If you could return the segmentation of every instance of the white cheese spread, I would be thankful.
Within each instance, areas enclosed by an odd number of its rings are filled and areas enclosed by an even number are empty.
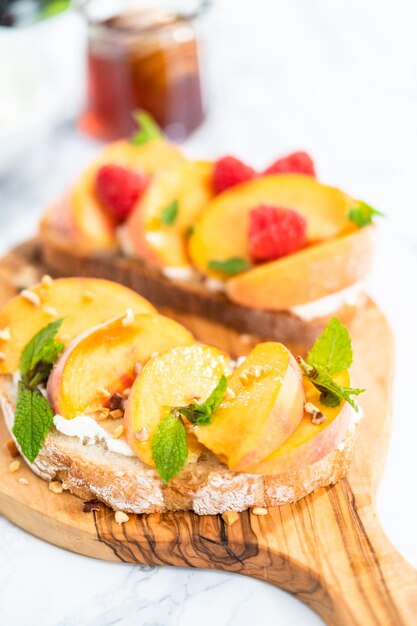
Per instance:
[[[345,305],[356,306],[364,289],[362,282],[358,282],[345,289],[329,295],[317,300],[308,302],[291,308],[290,311],[305,321],[309,321],[317,318],[324,317],[336,312]]]
[[[126,456],[135,456],[129,445],[124,441],[119,439],[115,439],[92,418],[86,415],[81,415],[71,419],[67,419],[59,415],[54,415],[54,424],[56,429],[63,434],[72,437],[76,437],[82,441],[86,445],[93,445],[102,444],[110,451]]]

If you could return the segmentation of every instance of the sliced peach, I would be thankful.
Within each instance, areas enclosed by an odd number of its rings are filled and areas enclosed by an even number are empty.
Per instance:
[[[199,162],[183,162],[177,166],[156,175],[123,229],[122,242],[126,253],[146,260],[160,267],[168,266],[175,267],[181,267],[189,265],[187,246],[188,232],[198,216],[207,205],[213,195],[211,181],[213,167],[211,163]],[[163,224],[163,210],[174,202],[177,203],[178,212],[172,224]]]
[[[116,224],[110,215],[104,211],[96,196],[95,189],[97,171],[103,164],[110,164],[122,166],[133,170],[137,169],[150,175],[161,169],[168,168],[184,160],[178,148],[171,143],[161,140],[152,141],[142,145],[136,146],[124,140],[107,145],[95,160],[80,177],[69,193],[47,213],[41,225],[41,230],[49,225],[65,224],[65,233],[75,243],[85,251],[107,251],[115,250],[118,245],[115,230]]]
[[[372,225],[345,235],[302,250],[296,253],[262,265],[231,278],[226,284],[226,291],[230,299],[244,306],[276,310],[285,310],[295,306],[319,299],[346,288],[366,277],[372,266],[375,230]]]
[[[211,260],[224,260],[237,257],[250,261],[248,236],[249,214],[252,209],[263,204],[293,209],[303,215],[307,222],[307,240],[311,243],[322,241],[354,230],[356,226],[347,218],[348,210],[354,201],[339,190],[326,186],[309,176],[289,174],[267,176],[235,187],[215,197],[197,221],[194,233],[189,242],[189,252],[194,265],[204,273],[219,275],[208,267]]]
[[[73,340],[57,362],[48,381],[48,397],[56,413],[70,419],[87,412],[91,412],[105,405],[110,396],[131,386],[135,377],[135,366],[138,362],[144,365],[154,353],[168,350],[174,347],[193,343],[193,337],[183,326],[168,318],[158,315],[136,314],[130,318],[122,316],[88,330]]]
[[[235,370],[228,382],[229,390],[222,404],[213,414],[209,425],[200,426],[194,430],[198,440],[213,452],[233,470],[246,471],[247,466],[258,462],[283,443],[297,428],[303,417],[305,397],[300,368],[287,348],[280,343],[266,342],[256,346],[249,354],[243,364]]]
[[[194,401],[200,402],[206,400],[218,383],[221,377],[229,367],[229,357],[218,349],[205,345],[196,344],[186,347],[178,347],[157,356],[148,363],[136,380],[129,396],[124,418],[127,440],[138,457],[147,464],[153,466],[152,449],[152,441],[160,421],[166,416],[173,407],[188,405]]]
[[[3,357],[0,363],[0,374],[10,374],[18,370],[21,350],[39,330],[57,318],[65,318],[58,334],[58,339],[67,345],[70,341],[87,329],[124,313],[129,308],[138,313],[156,313],[155,309],[147,300],[128,288],[107,280],[91,278],[65,278],[52,281],[43,281],[29,290],[28,298],[21,294],[10,300],[0,312],[0,329],[10,335],[10,339],[0,339],[0,351]]]
[[[291,437],[272,453],[260,462],[247,469],[252,473],[267,474],[277,474],[297,469],[316,462],[323,458],[341,444],[347,435],[352,423],[352,408],[343,400],[340,406],[332,408],[320,404],[320,393],[309,380],[304,379],[304,383],[307,401],[315,405],[327,419],[320,425],[312,424],[311,415],[305,413],[302,421]],[[334,379],[343,386],[350,386],[350,378],[347,370],[334,375]]]

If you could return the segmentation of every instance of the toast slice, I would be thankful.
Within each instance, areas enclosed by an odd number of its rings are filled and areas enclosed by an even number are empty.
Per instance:
[[[179,280],[166,277],[159,269],[136,259],[132,259],[117,253],[97,254],[76,249],[70,244],[68,239],[49,224],[48,220],[43,219],[40,229],[41,255],[43,264],[51,275],[58,276],[76,275],[106,278],[123,284],[138,292],[163,311],[168,309],[170,315],[175,317],[175,313],[195,316],[228,327],[241,334],[252,335],[258,338],[279,341],[287,345],[307,346],[312,344],[335,313],[343,323],[349,324],[364,300],[360,294],[354,303],[341,302],[337,311],[332,310],[329,314],[307,320],[291,311],[274,311],[245,307],[233,302],[222,292],[210,290],[202,280]],[[200,341],[210,339],[199,335]]]
[[[155,470],[142,462],[136,456],[127,456],[110,451],[101,444],[87,445],[77,438],[65,435],[54,428],[50,431],[36,460],[30,467],[39,476],[47,481],[58,480],[73,494],[85,500],[96,498],[115,510],[131,513],[147,513],[186,510],[202,515],[223,513],[228,510],[241,511],[251,507],[270,507],[294,502],[320,488],[333,484],[345,476],[352,458],[355,438],[355,426],[352,420],[351,428],[341,441],[321,460],[293,471],[275,475],[258,475],[231,471],[207,450],[190,460],[178,476],[165,485]],[[12,431],[16,393],[16,385],[11,376],[0,376],[0,404],[8,429]]]

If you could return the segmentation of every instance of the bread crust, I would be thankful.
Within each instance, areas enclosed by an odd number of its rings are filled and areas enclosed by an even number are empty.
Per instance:
[[[233,329],[239,333],[253,335],[263,339],[279,341],[287,345],[311,345],[323,330],[332,315],[305,321],[290,311],[274,311],[245,307],[233,302],[222,292],[210,291],[202,281],[185,281],[173,280],[164,276],[159,270],[139,260],[113,253],[94,255],[90,252],[75,248],[44,219],[41,224],[40,234],[42,262],[51,274],[62,276],[76,275],[106,278],[123,284],[138,292],[156,306],[190,315],[195,315]],[[356,312],[357,306],[343,305],[336,314],[345,323],[349,323]]]
[[[220,514],[228,510],[241,511],[253,507],[270,507],[294,502],[318,489],[336,483],[347,473],[353,454],[355,429],[349,430],[344,442],[319,461],[290,472],[266,476],[232,472],[208,451],[197,460],[188,463],[179,475],[166,484],[162,482],[156,471],[142,462],[136,457],[123,456],[104,449],[101,445],[83,445],[79,438],[65,436],[54,428],[50,432],[36,460],[30,467],[37,475],[46,480],[60,480],[71,493],[85,500],[97,498],[113,509],[136,514],[184,510],[189,510],[201,515]],[[1,376],[0,381],[0,405],[8,428],[11,433],[14,416],[16,387],[11,376]]]

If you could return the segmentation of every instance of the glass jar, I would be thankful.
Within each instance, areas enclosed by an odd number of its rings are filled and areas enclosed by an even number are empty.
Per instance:
[[[184,14],[165,8],[145,7],[139,2],[121,2],[108,4],[102,0],[84,2],[82,8],[88,19],[88,87],[86,108],[79,122],[80,129],[99,139],[112,140],[129,135],[136,129],[132,114],[135,109],[143,109],[152,114],[168,136],[177,141],[183,140],[200,125],[204,118],[204,110],[200,72],[199,43],[196,33],[195,19],[205,7],[206,3],[201,3],[193,14]]]

